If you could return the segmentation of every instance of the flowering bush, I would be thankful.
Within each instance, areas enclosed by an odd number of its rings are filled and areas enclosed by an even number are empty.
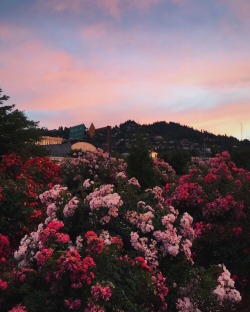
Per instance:
[[[47,158],[39,158],[37,157],[22,163],[20,156],[13,154],[9,155],[3,156],[2,162],[0,162],[0,233],[8,235],[13,248],[16,248],[21,238],[31,230],[33,230],[41,220],[42,217],[45,212],[37,196],[42,192],[47,189],[53,184],[60,181],[59,174],[60,168]]]
[[[75,153],[73,158],[66,158],[61,164],[61,175],[64,182],[70,190],[75,190],[82,186],[83,182],[89,178],[91,181],[95,181],[100,185],[103,183],[112,183],[116,177],[119,173],[123,173],[126,169],[126,162],[122,159],[118,159],[114,157],[109,157],[109,154],[104,152],[99,148],[96,153],[90,152],[81,152]]]
[[[193,216],[195,223],[195,232],[199,238],[195,240],[194,251],[196,262],[202,265],[225,263],[233,274],[236,281],[237,286],[243,288],[249,283],[250,273],[250,259],[249,255],[250,239],[249,225],[250,219],[250,173],[243,169],[237,168],[235,164],[230,160],[230,156],[226,151],[206,161],[194,158],[190,167],[189,173],[181,177],[174,183],[167,183],[166,188],[167,203],[173,205],[181,211],[186,211]]]
[[[203,199],[204,189],[193,185],[187,187],[188,199],[194,195],[202,197],[203,203],[191,198],[186,206],[184,195],[178,198],[179,190],[175,192],[174,173],[169,166],[159,161],[157,167],[164,181],[169,183],[166,188],[158,186],[143,191],[135,178],[128,179],[126,173],[126,165],[124,161],[109,157],[100,150],[96,153],[83,153],[74,159],[67,159],[61,164],[62,180],[60,185],[57,180],[48,188],[40,188],[40,193],[36,200],[43,211],[38,222],[34,220],[21,240],[14,253],[14,258],[9,252],[9,244],[6,235],[0,235],[0,251],[2,255],[0,277],[0,311],[68,311],[72,310],[88,312],[101,311],[135,311],[222,311],[228,309],[233,311],[234,307],[241,299],[240,293],[235,289],[233,280],[225,264],[220,265],[215,261],[213,267],[209,263],[203,264],[196,248],[194,254],[193,247],[198,246],[201,235],[209,230],[210,218],[199,219],[202,213],[192,214],[190,203],[198,205],[194,209],[202,208],[207,198]],[[27,175],[35,172],[37,179],[35,185],[39,184],[40,175],[35,161],[32,166],[36,167],[30,171],[25,169]],[[235,223],[233,234],[237,239],[244,233],[244,229]],[[23,201],[21,194],[19,203],[15,203],[17,209]],[[44,180],[53,176],[41,173]],[[27,218],[23,222],[28,228]],[[236,218],[236,212],[233,220],[242,220]],[[183,183],[187,177],[183,177]],[[32,220],[30,214],[28,220]]]

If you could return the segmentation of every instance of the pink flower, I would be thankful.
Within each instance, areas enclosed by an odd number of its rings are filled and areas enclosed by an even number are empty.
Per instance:
[[[56,241],[59,243],[68,243],[70,239],[69,235],[68,234],[60,233],[56,233],[56,237],[57,237]]]
[[[2,291],[7,289],[8,285],[6,281],[5,281],[0,278],[0,290],[2,290]]]
[[[178,298],[176,305],[176,309],[177,308],[179,312],[202,312],[197,308],[195,306],[188,297],[184,297],[183,299]]]
[[[87,256],[83,259],[81,259],[81,257],[77,250],[69,250],[69,251],[62,255],[57,261],[57,265],[58,271],[54,272],[54,276],[59,280],[61,279],[63,275],[68,274],[69,274],[70,280],[72,284],[73,285],[80,283],[84,283],[89,284],[91,283],[93,278],[94,278],[94,273],[89,269],[95,265],[94,259],[89,256]]]
[[[225,265],[219,265],[222,269],[223,270],[221,274],[218,278],[217,280],[219,284],[218,285],[213,291],[213,292],[217,297],[218,302],[222,302],[225,300],[229,300],[233,302],[240,302],[241,300],[241,296],[239,292],[234,287],[234,281],[231,277],[231,273],[226,269]]]
[[[0,258],[3,257],[4,257],[8,254],[10,245],[8,237],[4,235],[0,234]]]
[[[187,259],[188,260],[192,262],[190,263],[193,263],[192,256],[191,258],[192,254],[190,249],[192,246],[192,244],[190,240],[187,239],[183,241],[181,246],[184,253]]]
[[[53,220],[55,221],[51,221],[44,230],[40,233],[39,237],[42,243],[45,244],[48,240],[50,236],[57,236],[57,234],[58,230],[62,228],[64,225],[64,223],[63,222],[58,220]]]
[[[84,312],[104,312],[106,311],[103,307],[96,304],[92,301],[90,301],[87,306],[84,310]]]
[[[224,150],[221,154],[222,158],[226,159],[224,160],[230,159],[230,155],[229,152],[225,151]]]
[[[217,177],[216,175],[210,172],[210,173],[207,174],[204,178],[204,182],[207,183],[211,184],[212,183],[215,181],[216,181]]]
[[[78,205],[78,201],[79,202],[76,198],[77,197],[73,197],[65,206],[63,210],[64,217],[66,218],[71,217],[73,216]]]
[[[239,180],[235,180],[235,186],[240,189],[242,186],[242,182]]]
[[[104,241],[100,238],[98,237],[96,233],[92,231],[88,231],[87,233],[86,231],[85,238],[87,239],[87,243],[89,246],[89,248],[85,249],[88,251],[95,252],[99,254],[101,254],[103,250],[104,246]]]
[[[152,282],[155,284],[156,288],[156,292],[160,299],[162,303],[162,305],[160,309],[157,311],[166,311],[167,309],[167,305],[165,297],[167,296],[168,292],[168,287],[165,285],[166,279],[162,274],[161,272],[157,272],[156,275],[151,277]]]
[[[116,179],[120,178],[121,179],[126,179],[126,174],[124,172],[120,172],[116,174]]]
[[[55,221],[51,221],[47,226],[47,229],[52,230],[56,232],[64,226],[64,223],[62,221],[54,220]]]
[[[65,299],[64,302],[65,306],[70,310],[75,310],[80,308],[82,303],[80,299],[75,299],[77,300],[72,301],[72,299]]]
[[[53,251],[52,249],[47,249],[45,248],[40,251],[38,251],[35,257],[37,261],[37,264],[40,266],[44,266],[49,259],[51,258]]]
[[[118,194],[113,192],[114,185],[108,184],[106,185],[102,185],[99,189],[95,189],[94,192],[93,192],[86,196],[85,201],[88,204],[91,211],[91,214],[101,214],[100,223],[103,224],[109,223],[111,217],[117,217],[118,215],[118,208],[122,206],[123,202]]]
[[[100,297],[101,298],[105,301],[109,301],[112,294],[111,290],[109,286],[101,286],[98,282],[96,285],[91,287],[91,294],[95,301],[98,301]]]
[[[238,228],[233,228],[232,231],[233,233],[236,237],[240,235],[243,231],[241,227],[236,227]]]
[[[128,184],[134,185],[139,188],[140,188],[140,185],[138,180],[134,177],[132,177],[132,178],[128,180]]]
[[[27,312],[26,307],[19,304],[20,305],[17,305],[7,312]]]
[[[87,188],[94,184],[94,181],[90,181],[90,179],[86,179],[83,183],[83,187],[86,188]]]
[[[147,264],[144,258],[142,257],[136,257],[135,260],[140,263],[140,264],[143,269],[147,269],[145,270],[151,271],[151,269]]]
[[[123,246],[123,242],[121,238],[114,236],[116,237],[112,237],[111,240],[112,243],[115,244],[120,248],[124,247]]]

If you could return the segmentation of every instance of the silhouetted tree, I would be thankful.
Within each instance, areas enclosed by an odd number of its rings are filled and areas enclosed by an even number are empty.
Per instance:
[[[69,139],[70,128],[59,126],[58,129],[48,130],[50,129],[43,127],[42,129],[41,127],[42,135],[46,136],[59,137],[60,137],[67,140]]]
[[[149,145],[147,139],[140,134],[136,135],[134,140],[129,151],[129,154],[127,158],[127,165],[128,163],[127,173],[130,178],[133,177],[137,178],[140,184],[143,189],[155,186],[156,184],[156,175],[154,169],[153,161],[150,156]]]
[[[250,171],[250,147],[246,146],[243,146],[236,149],[235,149],[231,152],[231,156],[232,160],[237,166],[237,167],[246,169],[246,170]]]
[[[187,166],[188,164],[191,160],[191,156],[196,156],[190,151],[179,149],[177,150],[174,150],[166,152],[160,155],[160,159],[161,158],[172,166],[175,171],[178,175],[181,175],[187,173]]]
[[[9,96],[2,95],[2,91],[0,88],[0,156],[6,154],[13,153],[17,153],[25,157],[41,155],[41,153],[44,153],[44,149],[40,146],[36,145],[36,142],[40,140],[42,135],[41,130],[37,128],[38,122],[33,121],[28,119],[22,111],[15,109],[15,105],[4,105],[5,102],[9,100]]]

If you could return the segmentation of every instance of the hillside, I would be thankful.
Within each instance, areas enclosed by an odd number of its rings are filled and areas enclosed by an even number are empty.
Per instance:
[[[159,121],[149,124],[139,124],[132,120],[130,120],[115,126],[112,129],[112,151],[121,154],[128,153],[132,141],[137,134],[141,134],[146,137],[152,150],[158,153],[160,156],[172,151],[183,150],[188,152],[193,156],[210,157],[221,151],[229,151],[238,165],[246,168],[250,167],[249,161],[250,159],[250,141],[248,140],[240,141],[235,137],[224,135],[217,135],[204,131],[200,131],[188,126],[173,122]],[[105,150],[107,149],[107,134],[105,130],[95,131],[95,135],[91,138],[87,131],[83,140]],[[43,135],[59,136],[67,140],[69,139],[69,128],[64,127],[59,127],[58,129],[50,130],[43,128]]]

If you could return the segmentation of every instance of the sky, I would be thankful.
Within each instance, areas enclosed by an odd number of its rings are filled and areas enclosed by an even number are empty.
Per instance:
[[[133,120],[141,124],[148,124],[158,121],[174,122],[218,134],[233,136],[239,139],[250,139],[250,0],[244,0],[4,0],[0,0],[0,87],[4,94],[11,96],[7,104],[15,104],[17,109],[23,111],[28,118],[39,122],[39,126],[57,130],[58,126],[69,127],[84,123],[87,129],[93,121],[95,128],[118,125],[128,120]]]

